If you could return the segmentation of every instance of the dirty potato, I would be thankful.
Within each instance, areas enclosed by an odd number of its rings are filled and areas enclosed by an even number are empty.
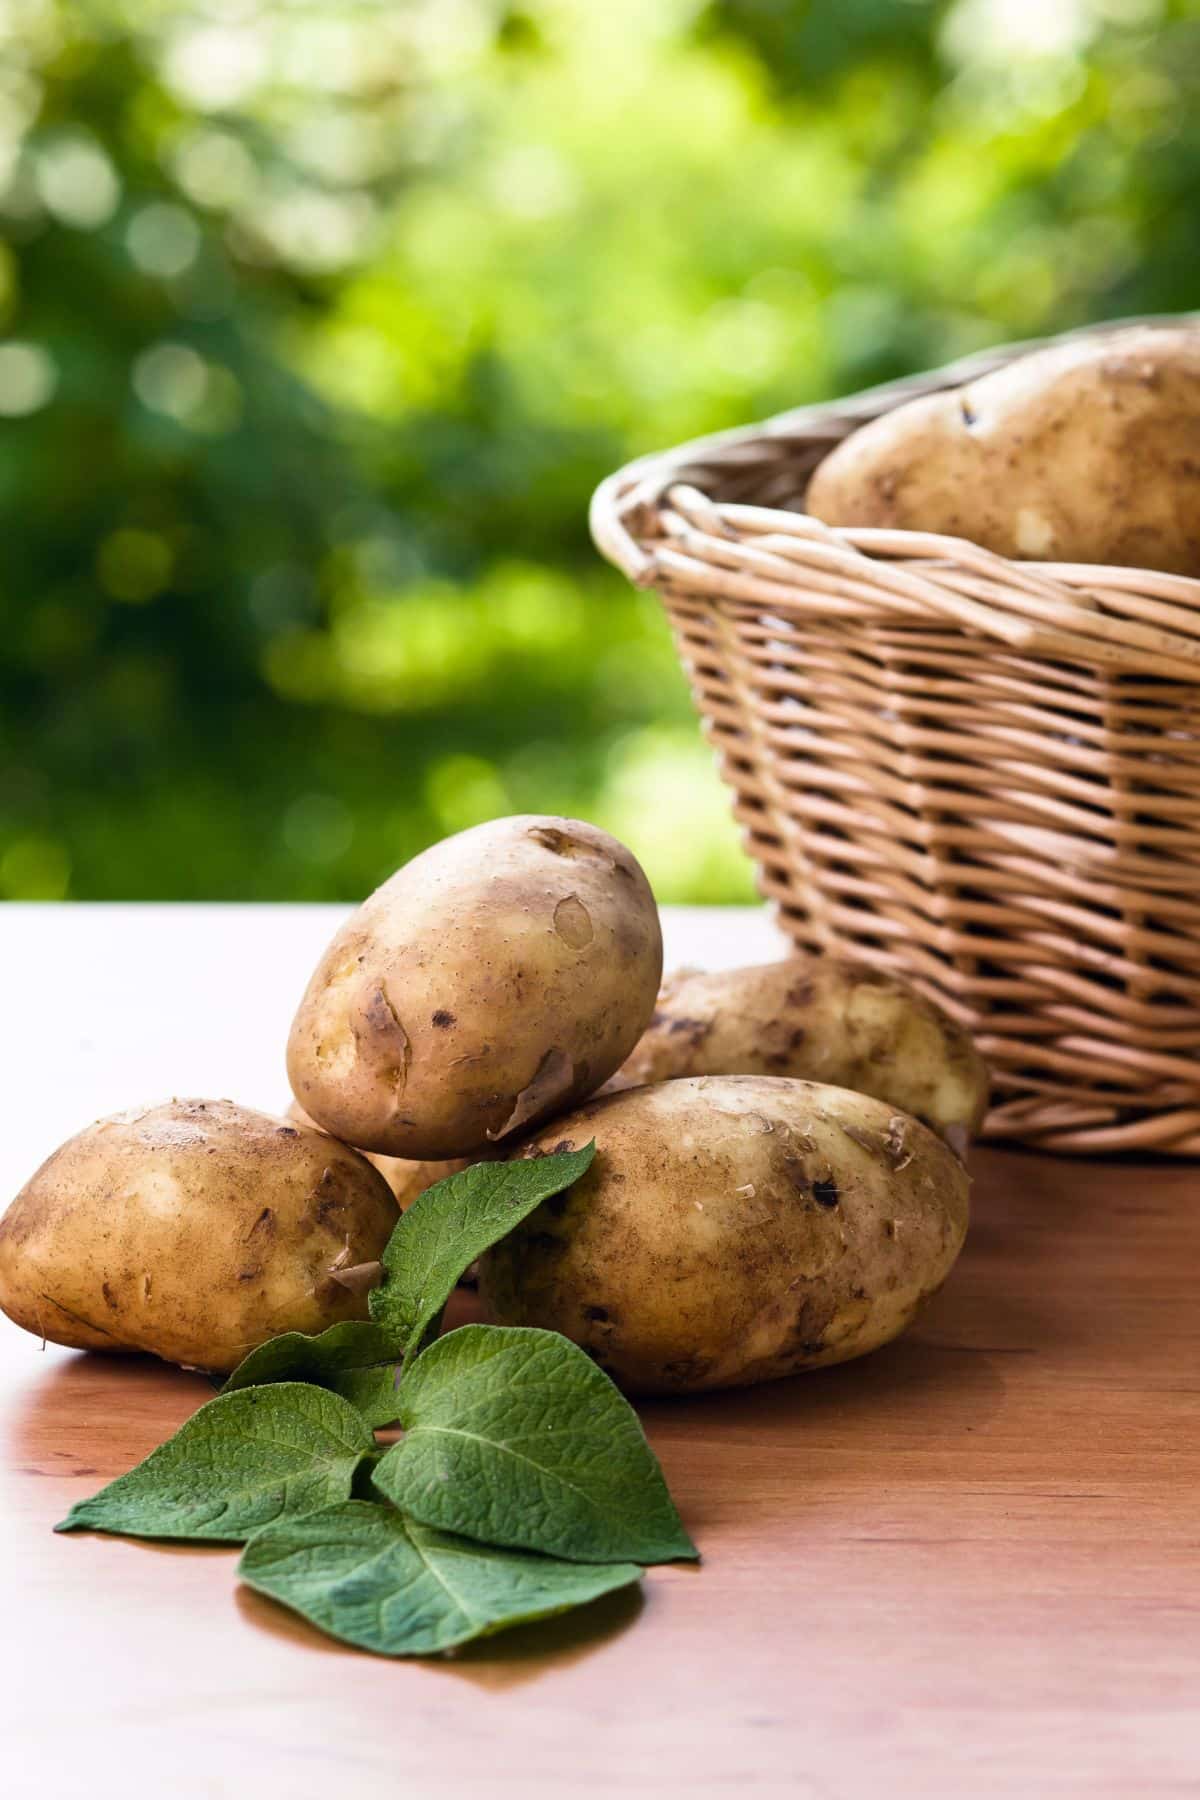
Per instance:
[[[498,1323],[556,1329],[584,1347],[625,1389],[642,1394],[687,1393],[772,1379],[860,1356],[897,1336],[943,1282],[962,1246],[968,1219],[968,1179],[957,1157],[922,1124],[861,1093],[783,1078],[699,1076],[601,1097],[539,1132],[518,1154],[533,1156],[597,1141],[593,1166],[567,1193],[547,1202],[481,1260],[481,1289],[489,1313]]]
[[[1126,327],[1032,352],[973,382],[908,401],[856,430],[825,458],[812,477],[805,505],[812,515],[831,525],[897,528],[963,537],[1010,558],[1119,565],[1200,576],[1200,327],[1183,325]]]
[[[101,1119],[62,1145],[31,1178],[0,1221],[0,1307],[18,1324],[41,1337],[76,1348],[146,1352],[183,1365],[228,1372],[257,1344],[288,1330],[314,1333],[339,1320],[366,1317],[368,1288],[378,1279],[378,1260],[399,1214],[384,1178],[353,1150],[319,1132],[224,1101],[178,1100]]]
[[[682,972],[667,979],[649,1027],[610,1085],[616,1088],[693,1075],[775,1075],[822,1082],[874,1096],[930,1125],[962,1156],[982,1121],[988,1100],[988,1073],[967,1032],[903,981],[861,965],[828,958],[791,957],[778,962],[716,973]]]
[[[562,818],[526,816],[497,820],[452,837],[415,858],[372,895],[337,934],[312,978],[291,1029],[288,1074],[298,1102],[328,1132],[367,1150],[418,1160],[467,1157],[583,1099],[616,1070],[650,1019],[661,973],[661,936],[655,902],[640,866],[624,846],[593,826]]]
[[[458,1173],[480,1158],[460,1158],[441,1161],[411,1160],[370,1152],[361,1152],[385,1178],[401,1211],[406,1210],[418,1196],[428,1188],[453,1174]],[[297,1102],[293,1101],[287,1111],[287,1118],[311,1129],[322,1130]]]

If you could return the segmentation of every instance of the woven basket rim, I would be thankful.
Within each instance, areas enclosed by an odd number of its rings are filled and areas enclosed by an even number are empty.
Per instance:
[[[696,583],[730,604],[764,605],[783,614],[814,611],[822,597],[811,588],[814,573],[845,615],[935,618],[1027,653],[1190,682],[1200,682],[1200,579],[1155,571],[1096,564],[1042,563],[1004,558],[965,539],[925,532],[827,526],[800,509],[715,501],[706,490],[715,476],[755,465],[774,449],[834,447],[850,430],[915,397],[978,378],[1025,354],[1062,342],[1101,337],[1132,326],[1200,325],[1200,311],[1119,318],[976,352],[936,369],[774,415],[757,424],[716,433],[634,459],[604,480],[593,494],[588,520],[596,547],[638,587],[685,590]]]

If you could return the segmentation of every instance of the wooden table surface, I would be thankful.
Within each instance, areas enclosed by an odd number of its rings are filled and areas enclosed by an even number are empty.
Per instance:
[[[747,1392],[643,1406],[644,1421],[705,1564],[650,1571],[640,1599],[617,1595],[579,1614],[469,1648],[454,1659],[392,1663],[337,1646],[233,1581],[235,1553],[50,1534],[70,1504],[146,1454],[211,1392],[200,1378],[160,1365],[48,1350],[0,1320],[0,1551],[5,1563],[0,1792],[6,1796],[254,1796],[254,1800],[394,1800],[394,1796],[784,1794],[815,1800],[1200,1794],[1200,1182],[1194,1167],[1083,1164],[996,1150],[977,1154],[971,1239],[946,1289],[905,1340],[859,1363]],[[16,1030],[8,1007],[5,1172],[14,1188],[52,1144],[103,1106],[154,1097],[220,1056],[247,1079],[237,1098],[279,1103],[278,1036],[262,1013],[298,987],[330,923],[324,909],[9,910],[0,917],[10,987],[51,1015]],[[763,921],[730,914],[727,920],[668,920],[676,960],[698,948],[734,962],[769,943]],[[196,948],[196,968],[164,980],[183,942]]]

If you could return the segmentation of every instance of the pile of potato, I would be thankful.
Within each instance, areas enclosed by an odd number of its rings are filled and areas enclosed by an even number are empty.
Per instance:
[[[987,1075],[966,1034],[901,983],[860,968],[796,959],[722,975],[679,975],[660,992],[662,945],[656,903],[637,860],[608,834],[575,820],[521,816],[474,828],[416,857],[369,898],[335,936],[309,983],[290,1032],[287,1067],[299,1109],[286,1121],[221,1101],[176,1101],[103,1119],[69,1141],[36,1172],[0,1223],[0,1306],[39,1337],[88,1349],[146,1351],[189,1366],[227,1372],[254,1346],[289,1329],[313,1333],[340,1319],[363,1318],[398,1211],[434,1180],[471,1161],[598,1145],[590,1172],[495,1248],[480,1267],[484,1303],[497,1322],[555,1328],[582,1345],[630,1391],[676,1393],[753,1382],[857,1356],[896,1335],[944,1280],[966,1235],[968,1183],[961,1157],[985,1110]]]
[[[910,401],[853,432],[818,466],[805,501],[809,512],[830,525],[896,528],[959,536],[1010,558],[1130,566],[1200,577],[1200,326],[1184,323],[1167,326],[1130,326],[1059,343],[1017,359],[977,381]]]

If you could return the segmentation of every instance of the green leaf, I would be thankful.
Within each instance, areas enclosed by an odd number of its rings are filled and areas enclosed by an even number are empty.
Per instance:
[[[696,1556],[635,1413],[608,1378],[577,1346],[556,1333],[536,1329],[466,1326],[437,1341],[414,1364],[399,1392],[403,1439],[386,1452],[373,1474],[376,1488],[420,1522],[490,1543],[521,1547],[584,1562],[626,1560],[650,1563]]]
[[[252,1538],[239,1561],[239,1574],[251,1587],[291,1608],[332,1636],[365,1649],[392,1656],[430,1654],[529,1621],[551,1616],[638,1581],[642,1570],[631,1563],[588,1566],[515,1551],[493,1549],[423,1526],[376,1502],[349,1501],[267,1527]]]
[[[289,1331],[257,1347],[247,1355],[225,1382],[222,1393],[286,1381],[306,1382],[338,1393],[356,1407],[370,1426],[383,1427],[396,1419],[395,1366],[399,1357],[390,1332],[371,1321],[349,1321],[337,1323],[316,1336]]]
[[[55,1529],[65,1531],[87,1528],[139,1537],[199,1539],[227,1543],[240,1543],[261,1527],[287,1514],[307,1512],[349,1496],[357,1466],[374,1446],[373,1436],[350,1403],[315,1386],[289,1383],[220,1395],[208,1403],[139,1465],[75,1507]]]
[[[385,1282],[368,1295],[372,1319],[392,1333],[409,1363],[436,1332],[446,1303],[460,1277],[477,1257],[503,1238],[540,1204],[577,1181],[591,1164],[595,1151],[594,1141],[578,1151],[509,1162],[479,1163],[428,1188],[402,1215],[382,1256]]]
[[[398,1417],[397,1366],[394,1359],[386,1364],[346,1369],[328,1381],[329,1389],[348,1401],[372,1430],[381,1429],[394,1423]]]

